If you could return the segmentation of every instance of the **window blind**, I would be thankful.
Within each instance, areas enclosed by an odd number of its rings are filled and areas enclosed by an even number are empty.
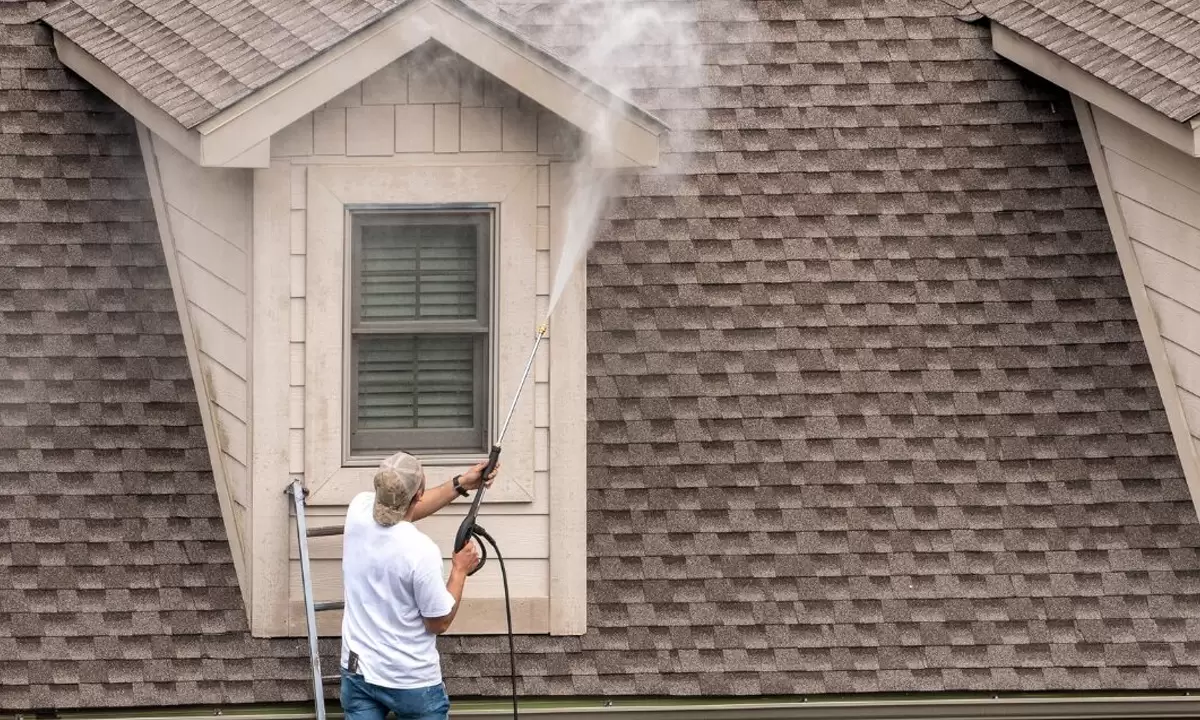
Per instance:
[[[475,336],[430,334],[360,338],[357,356],[358,388],[358,426],[363,429],[471,428],[474,423],[475,345]]]
[[[486,448],[488,314],[487,251],[490,244],[491,215],[487,212],[423,212],[367,213],[354,218],[353,271],[353,305],[351,335],[351,452],[388,452],[398,449],[426,451],[476,450]]]
[[[359,289],[361,300],[361,320],[366,322],[426,319],[453,319],[476,317],[478,270],[478,240],[476,228],[471,225],[442,225],[371,226],[363,227],[361,245],[361,283]]]

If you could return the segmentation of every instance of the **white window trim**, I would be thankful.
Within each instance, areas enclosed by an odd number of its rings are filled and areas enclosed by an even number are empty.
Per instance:
[[[389,211],[416,211],[423,215],[446,217],[468,213],[478,217],[481,212],[486,213],[487,221],[486,246],[477,262],[482,264],[486,279],[482,285],[486,299],[486,349],[483,369],[475,368],[473,374],[472,408],[480,410],[479,402],[483,400],[483,411],[480,424],[473,423],[470,431],[473,435],[481,429],[485,436],[491,430],[488,415],[491,406],[492,386],[495,380],[495,330],[498,310],[492,297],[496,288],[494,259],[498,251],[498,214],[495,206],[476,204],[469,206],[440,204],[432,206],[392,205],[381,207],[358,207],[347,219],[347,238],[353,238],[355,221],[354,214],[358,214],[361,222],[370,223],[372,218],[389,215]],[[354,294],[348,292],[344,298],[346,305],[346,314],[343,326],[344,338],[344,389],[355,386],[357,369],[353,365],[352,333],[353,317],[356,310]],[[365,464],[354,457],[352,433],[343,432],[343,455],[349,465]],[[355,402],[351,395],[344,404],[343,428],[353,428],[355,420]],[[373,463],[390,453],[377,454],[359,453],[367,465]],[[430,454],[446,457],[457,454],[445,448],[431,450]],[[481,392],[478,384],[480,371],[487,373],[485,388]],[[485,437],[480,443],[480,448],[490,447],[491,437]],[[350,268],[353,264],[354,242],[348,250]],[[346,276],[353,279],[353,268]],[[395,216],[402,217],[408,213],[400,212]],[[372,320],[364,320],[364,325],[370,324]],[[394,447],[405,448],[401,442]],[[473,342],[479,338],[474,335]]]
[[[514,395],[518,375],[531,350],[536,324],[536,237],[537,173],[535,165],[504,166],[394,167],[331,166],[309,167],[307,175],[307,297],[305,327],[305,473],[310,505],[346,505],[356,493],[370,489],[376,463],[345,461],[344,341],[349,221],[347,205],[432,205],[444,203],[483,203],[498,208],[497,237],[493,239],[493,373],[490,388],[490,437],[494,438],[501,415]],[[533,501],[535,444],[533,391],[523,392],[503,444],[502,477],[485,497],[485,502],[525,503]],[[486,458],[485,451],[477,454],[422,456],[430,485],[440,484]]]
[[[550,538],[549,559],[550,581],[549,630],[552,635],[583,635],[587,629],[587,539],[586,516],[587,475],[587,351],[586,262],[580,262],[570,273],[549,323],[550,367],[550,474],[549,507]],[[573,191],[571,165],[552,162],[550,170],[550,238],[551,278],[564,271],[558,265],[566,241],[567,211]]]

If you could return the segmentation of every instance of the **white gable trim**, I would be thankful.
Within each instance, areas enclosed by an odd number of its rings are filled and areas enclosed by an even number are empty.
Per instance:
[[[638,122],[623,110],[626,104],[608,93],[592,92],[544,65],[533,61],[528,55],[505,43],[487,28],[469,23],[458,13],[445,9],[439,23],[431,25],[433,38],[464,58],[494,75],[518,91],[595,138],[611,138],[611,150],[636,166],[656,166],[658,162],[658,134],[663,128],[647,122]],[[597,147],[596,150],[609,150],[609,147]]]
[[[1200,117],[1188,123],[1177,122],[1029,40],[993,21],[991,25],[994,51],[999,55],[1046,79],[1064,89],[1193,157],[1200,157]]]
[[[655,167],[659,160],[659,135],[666,129],[664,124],[451,0],[414,0],[192,129],[185,128],[91,55],[56,30],[53,37],[60,60],[193,162],[203,167],[269,168],[271,136],[329,100],[429,40],[436,41],[495,76],[596,139],[608,138],[594,145],[591,154],[597,165],[608,167]]]
[[[419,0],[402,8],[199,125],[202,164],[224,165],[325,102],[431,39],[438,42],[593,136],[602,130],[611,140],[612,164],[653,167],[658,164],[660,123],[586,80],[554,67],[536,52],[472,17],[455,3],[445,0]]]
[[[222,159],[235,156],[254,144],[268,138],[352,86],[375,73],[429,39],[430,33],[417,15],[420,4],[405,6],[274,81],[197,126],[202,142],[204,163],[219,163]]]

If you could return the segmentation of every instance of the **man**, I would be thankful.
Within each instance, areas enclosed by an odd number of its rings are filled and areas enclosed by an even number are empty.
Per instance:
[[[424,469],[415,457],[401,451],[383,462],[374,479],[375,492],[360,492],[348,506],[343,539],[343,581],[345,605],[342,628],[341,701],[347,720],[383,720],[390,709],[401,720],[446,720],[450,705],[442,680],[436,636],[449,630],[460,604],[467,573],[478,563],[478,547],[471,541],[453,558],[449,581],[443,582],[441,552],[435,543],[412,524],[449,504],[457,496],[478,488],[486,462],[426,493]],[[489,488],[495,477],[495,470],[485,483]]]

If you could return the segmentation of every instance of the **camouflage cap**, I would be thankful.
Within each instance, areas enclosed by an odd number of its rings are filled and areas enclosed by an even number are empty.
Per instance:
[[[404,452],[398,452],[382,462],[379,470],[374,477],[375,497],[373,516],[376,522],[384,526],[392,526],[403,520],[414,498],[421,489],[424,479],[423,465],[414,457]]]

